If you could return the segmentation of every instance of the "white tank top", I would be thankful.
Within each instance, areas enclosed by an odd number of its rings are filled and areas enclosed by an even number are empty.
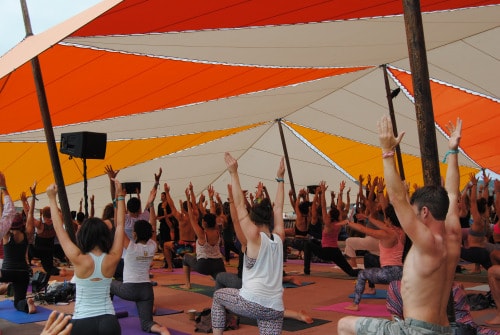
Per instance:
[[[88,253],[92,258],[94,262],[94,271],[90,277],[84,279],[78,278],[75,274],[73,280],[76,284],[76,295],[75,310],[72,319],[80,319],[108,314],[115,315],[114,308],[110,296],[110,286],[112,279],[104,277],[101,270],[102,262],[106,254],[102,253],[99,257],[92,253]]]
[[[248,268],[248,259],[245,254],[242,279],[243,284],[240,290],[240,296],[247,300],[278,311],[284,311],[283,297],[283,247],[281,238],[277,234],[273,234],[273,241],[264,232],[260,232],[261,240],[261,244],[258,256],[253,267]]]

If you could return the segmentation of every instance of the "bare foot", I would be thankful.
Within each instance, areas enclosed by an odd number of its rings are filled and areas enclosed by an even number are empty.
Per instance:
[[[288,281],[293,284],[297,286],[302,286],[302,281],[296,277],[294,276],[288,276],[289,280]]]
[[[171,335],[171,334],[168,329],[164,326],[162,326],[158,324],[154,324],[151,328],[151,332],[158,333],[162,335]]]
[[[186,284],[178,286],[182,289],[189,290],[191,289],[191,285],[189,284]]]
[[[314,322],[314,320],[303,310],[301,310],[298,314],[299,320],[307,324],[310,324]]]
[[[174,271],[173,268],[170,268],[168,267],[163,269],[165,270],[163,271],[168,272],[173,272]]]
[[[33,314],[36,313],[36,306],[34,302],[34,299],[32,298],[28,298],[27,300],[28,308],[28,312],[29,314]]]
[[[359,305],[353,303],[352,305],[344,307],[344,309],[349,310],[355,311],[359,311]]]
[[[371,288],[369,287],[368,289],[367,287],[363,293],[364,294],[370,295],[374,295],[376,294],[376,290],[375,288]]]

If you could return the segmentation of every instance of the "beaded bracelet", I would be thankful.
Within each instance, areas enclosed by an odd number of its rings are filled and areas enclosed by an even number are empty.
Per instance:
[[[283,182],[284,184],[284,179],[280,178],[276,178],[276,181],[279,182]]]

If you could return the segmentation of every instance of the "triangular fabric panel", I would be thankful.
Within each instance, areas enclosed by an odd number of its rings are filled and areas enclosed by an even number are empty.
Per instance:
[[[458,118],[463,120],[462,138],[460,142],[460,146],[475,162],[481,166],[486,166],[496,173],[500,173],[500,148],[497,135],[500,121],[500,102],[492,98],[483,96],[451,85],[446,83],[439,82],[435,80],[430,80],[434,116],[435,122],[441,129],[446,131],[446,124],[450,121],[454,122]],[[387,68],[390,72],[404,88],[413,99],[413,87],[411,75],[407,72],[398,70],[394,68]]]
[[[104,174],[105,165],[112,164],[113,168],[119,170],[150,161],[163,156],[191,148],[259,126],[258,124],[230,129],[160,138],[127,140],[108,142],[106,146],[106,156],[104,160],[87,159],[87,178],[90,179]],[[5,157],[16,157],[17,159],[2,167],[2,172],[11,180],[24,180],[27,184],[15,183],[9,183],[9,192],[16,201],[22,192],[27,190],[35,179],[38,183],[38,193],[43,192],[50,183],[54,182],[52,168],[46,143],[8,142],[0,142],[0,150]],[[59,159],[63,173],[65,184],[69,185],[83,181],[83,165],[80,158],[71,158],[67,155],[59,153]]]
[[[238,66],[182,61],[110,52],[85,48],[56,45],[39,56],[53,125],[58,126],[111,118],[204,102],[264,90],[291,85],[360,70],[365,68],[327,68],[323,69]],[[27,63],[8,76],[0,79],[0,93],[2,97],[0,104],[3,119],[0,134],[4,134],[40,129],[42,125],[32,73],[31,64]],[[24,116],[20,121],[17,114],[21,110]],[[60,63],[62,59],[70,59],[73,61]]]
[[[283,25],[336,20],[347,20],[370,17],[402,14],[402,3],[398,0],[375,0],[327,1],[319,0],[290,2],[285,0],[272,1],[264,0],[243,1],[234,0],[173,2],[161,0],[128,0],[119,4],[100,17],[75,32],[71,36],[86,36],[160,32],[248,27],[272,25]],[[499,3],[494,0],[475,1],[471,0],[454,0],[440,1],[424,0],[420,2],[422,12],[454,9],[488,5]]]
[[[295,124],[287,123],[292,129],[305,138],[316,148],[324,154],[331,160],[340,166],[355,180],[361,175],[383,176],[383,168],[380,147],[365,144],[348,139],[329,134]],[[411,185],[416,184],[422,186],[423,182],[422,164],[420,158],[410,155],[402,154],[403,166],[406,180]],[[461,179],[461,188],[465,186],[469,180],[468,177],[470,173],[476,173],[480,170],[463,166],[459,167]],[[440,167],[441,176],[445,176],[447,165],[441,162]]]

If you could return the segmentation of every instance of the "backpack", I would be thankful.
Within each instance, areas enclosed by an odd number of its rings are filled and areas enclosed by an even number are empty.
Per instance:
[[[61,302],[67,303],[75,299],[76,291],[76,285],[72,283],[64,281],[65,282],[56,282],[48,286],[44,296],[45,301],[50,304],[55,304]]]
[[[195,332],[212,333],[211,308],[204,308],[198,315],[195,319],[196,324],[195,328]],[[240,317],[226,309],[226,323],[225,330],[234,330],[239,329]]]

